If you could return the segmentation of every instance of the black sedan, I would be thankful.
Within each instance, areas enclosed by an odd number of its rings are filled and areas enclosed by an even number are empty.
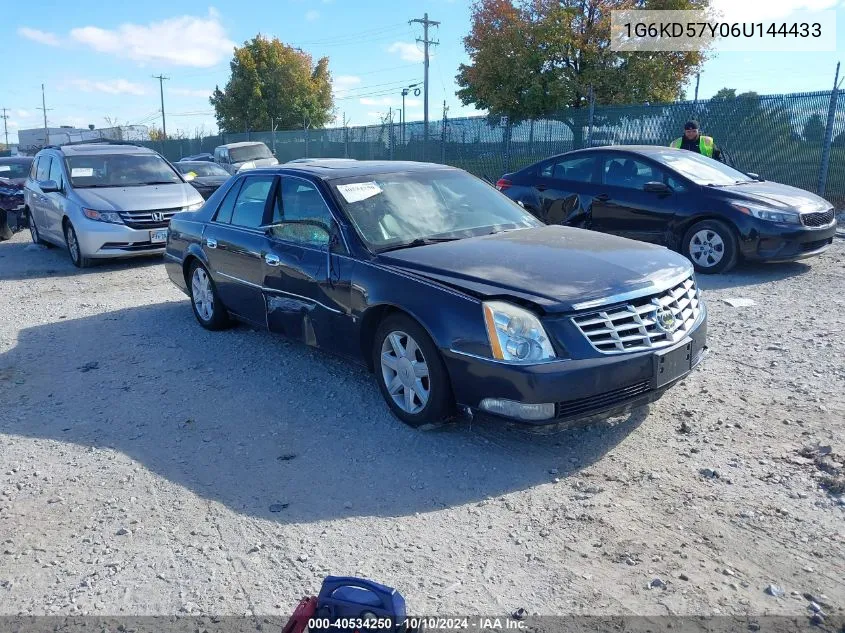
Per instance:
[[[26,225],[26,220],[24,212],[24,184],[30,171],[33,159],[29,157],[0,157],[0,240],[10,239],[13,233]]]
[[[740,259],[776,262],[793,261],[818,255],[831,246],[836,229],[833,204],[809,192],[790,186],[764,181],[754,174],[746,174],[712,159],[684,150],[650,146],[616,146],[574,151],[541,161],[514,173],[504,175],[497,183],[498,188],[546,223],[576,226],[667,246],[687,256],[700,273],[727,272]]]
[[[201,194],[204,199],[208,199],[231,175],[216,164],[202,161],[180,161],[173,164],[184,177]]]
[[[421,163],[323,161],[313,164],[260,168],[236,175],[197,211],[179,213],[171,220],[165,262],[169,278],[190,297],[195,318],[208,330],[224,329],[234,318],[367,363],[386,401],[397,417],[414,426],[444,419],[457,410],[467,416],[482,412],[524,422],[543,424],[625,409],[653,400],[692,370],[705,354],[706,314],[689,261],[665,248],[569,227],[546,226],[486,183],[456,168]]]

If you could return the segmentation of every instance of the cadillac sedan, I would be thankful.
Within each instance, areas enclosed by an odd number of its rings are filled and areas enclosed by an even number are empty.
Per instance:
[[[170,224],[165,263],[169,278],[190,297],[193,312],[201,327],[216,331],[240,320],[365,363],[374,374],[381,392],[394,415],[413,426],[439,421],[457,412],[469,417],[480,412],[536,425],[622,411],[654,400],[696,366],[705,354],[706,312],[689,261],[665,248],[570,227],[546,226],[488,184],[460,170],[439,165],[404,162],[324,162],[261,168],[236,175],[209,198],[201,210],[175,215]]]

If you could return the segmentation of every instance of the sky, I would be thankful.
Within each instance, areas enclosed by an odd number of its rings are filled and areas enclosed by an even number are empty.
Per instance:
[[[106,3],[101,0],[77,0],[73,3],[33,0],[24,10],[4,12],[0,35],[6,63],[0,78],[0,108],[7,108],[9,141],[17,142],[17,130],[43,126],[41,83],[45,86],[48,126],[106,127],[110,121],[161,126],[159,81],[152,76],[165,74],[164,97],[168,133],[180,129],[192,136],[198,131],[210,134],[218,132],[209,96],[216,85],[225,86],[233,47],[261,33],[306,50],[316,59],[328,55],[334,84],[337,124],[364,125],[378,123],[391,107],[401,108],[401,87],[423,81],[422,27],[407,22],[426,13],[442,24],[431,29],[430,37],[437,40],[430,66],[429,118],[441,119],[445,99],[449,118],[478,114],[472,106],[463,106],[455,95],[458,64],[469,62],[461,41],[470,29],[470,3],[466,0],[425,0],[418,2],[375,0],[251,0],[247,3],[174,3],[169,0],[146,0],[142,3]],[[761,20],[787,17],[793,10],[836,10],[837,51],[818,53],[718,52],[706,63],[700,77],[699,98],[707,98],[723,87],[766,94],[831,90],[837,61],[845,61],[845,0],[711,0],[726,18]],[[423,120],[423,99],[411,93],[405,100],[406,121]],[[686,88],[688,97],[692,98],[695,80],[692,75]]]

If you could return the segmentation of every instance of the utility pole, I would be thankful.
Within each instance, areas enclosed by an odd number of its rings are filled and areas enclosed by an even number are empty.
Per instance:
[[[417,23],[423,24],[424,30],[424,36],[422,39],[418,38],[415,41],[424,43],[424,122],[425,126],[424,133],[424,152],[427,152],[429,133],[428,125],[429,123],[428,100],[429,90],[429,45],[438,45],[439,41],[429,40],[429,26],[439,26],[441,22],[428,19],[427,11],[422,19],[411,19],[408,24]]]
[[[46,108],[45,93],[45,88],[42,82],[42,107],[37,109],[41,109],[43,112],[43,117],[45,137],[44,145],[46,146],[50,144],[49,141],[49,134],[47,124],[47,119],[46,112],[49,110]]]
[[[171,78],[161,75],[157,76],[152,76],[154,79],[158,79],[160,83],[161,108],[162,122],[162,132],[163,140],[166,140],[167,136],[166,131],[166,124],[164,103],[163,96],[163,80],[168,80]]]
[[[3,113],[2,117],[4,121],[5,144],[8,150],[9,143],[8,138],[7,121],[9,117],[6,113],[7,109],[2,107]]]
[[[833,130],[838,97],[840,63],[837,64],[832,93],[831,94],[828,119],[826,127],[823,145],[822,157],[820,165],[817,190],[818,196],[824,196],[827,182],[827,174],[829,167],[833,135]]]
[[[697,72],[696,77],[696,81],[694,97],[694,103],[697,104],[698,100],[699,87],[700,77],[700,72]]]
[[[441,147],[441,164],[446,164],[446,142],[447,120],[447,114],[448,108],[446,104],[446,100],[444,98],[443,105],[443,117],[442,124]]]

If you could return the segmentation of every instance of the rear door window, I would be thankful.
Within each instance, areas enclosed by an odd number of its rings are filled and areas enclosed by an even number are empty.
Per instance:
[[[573,182],[589,183],[593,181],[597,160],[595,155],[588,155],[561,159],[547,163],[540,169],[540,176],[557,180]]]
[[[218,209],[214,219],[216,222],[228,224],[231,222],[232,217],[236,200],[244,179],[240,179],[233,183],[233,184],[225,196]]]
[[[254,176],[244,178],[244,183],[240,191],[232,213],[231,224],[247,228],[259,228],[263,223],[264,214],[267,202],[274,180],[275,176]]]

